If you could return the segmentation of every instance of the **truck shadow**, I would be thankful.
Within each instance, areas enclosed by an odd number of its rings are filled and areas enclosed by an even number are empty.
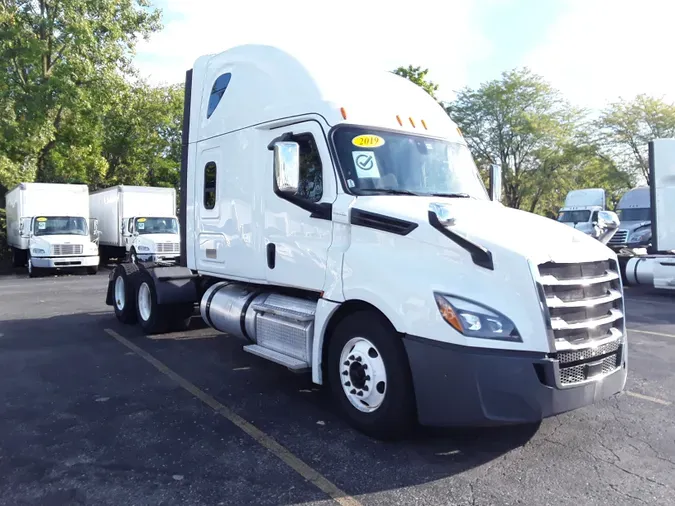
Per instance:
[[[0,471],[14,490],[30,476],[33,489],[41,490],[45,499],[72,479],[72,473],[78,471],[81,490],[94,486],[113,490],[119,479],[149,473],[155,478],[146,487],[171,486],[173,468],[191,482],[191,501],[215,504],[225,499],[232,504],[293,504],[326,499],[322,492],[308,486],[298,486],[296,473],[261,455],[269,455],[237,427],[218,416],[104,331],[111,328],[284,446],[350,495],[386,492],[454,477],[494,461],[529,442],[540,425],[477,429],[419,429],[406,441],[387,443],[373,440],[350,428],[336,412],[327,392],[313,385],[307,375],[298,375],[242,351],[242,341],[215,332],[195,317],[189,332],[155,338],[142,337],[136,327],[119,325],[109,308],[100,311],[43,318],[0,321],[0,404],[0,444],[7,449]],[[140,481],[126,481],[136,502],[144,503],[150,493]],[[64,462],[76,460],[85,452],[88,456],[87,467],[69,468]],[[249,485],[251,466],[265,479],[252,490]],[[468,487],[469,477],[452,481],[452,488]],[[228,479],[227,498],[218,496],[222,479]],[[10,496],[10,502],[21,503],[26,497]],[[183,496],[176,490],[175,502],[182,502]],[[293,487],[293,494],[279,492]],[[102,470],[116,469],[107,476]]]

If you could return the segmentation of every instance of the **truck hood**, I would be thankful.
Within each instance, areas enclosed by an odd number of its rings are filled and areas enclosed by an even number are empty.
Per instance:
[[[497,263],[500,251],[515,253],[537,264],[550,261],[564,263],[585,262],[613,258],[615,254],[606,245],[576,229],[551,219],[507,207],[495,202],[469,199],[404,196],[369,196],[357,198],[354,208],[417,223],[418,227],[409,234],[410,239],[419,240],[438,245],[455,248],[455,244],[430,225],[428,215],[431,203],[443,205],[455,222],[448,229],[491,251]]]

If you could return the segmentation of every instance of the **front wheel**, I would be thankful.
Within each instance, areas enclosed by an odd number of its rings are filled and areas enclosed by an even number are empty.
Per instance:
[[[401,438],[409,433],[415,423],[415,406],[413,386],[407,356],[401,338],[386,320],[374,312],[362,311],[349,316],[338,324],[330,340],[326,368],[331,391],[352,426],[369,436],[384,440]]]
[[[40,269],[39,269],[34,266],[32,258],[29,251],[27,255],[27,266],[28,274],[29,278],[34,278],[39,277],[40,273],[41,273]]]

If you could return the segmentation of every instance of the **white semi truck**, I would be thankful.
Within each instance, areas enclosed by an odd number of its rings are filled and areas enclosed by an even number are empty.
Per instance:
[[[180,239],[178,223],[176,215],[176,193],[173,188],[118,185],[90,193],[90,208],[92,218],[97,219],[101,230],[100,243],[101,256],[105,263],[109,258],[127,258],[133,263],[140,261],[177,261],[180,254]]]
[[[14,266],[19,267],[27,265],[29,276],[35,277],[50,270],[69,268],[85,268],[89,274],[97,274],[99,262],[98,247],[96,243],[97,233],[95,221],[90,231],[88,189],[86,185],[42,183],[22,183],[6,194],[7,235],[8,243],[12,250]]]
[[[621,256],[629,256],[642,255],[647,253],[652,241],[651,218],[650,189],[647,185],[629,190],[622,196],[617,206],[617,213],[621,223],[614,236],[609,240],[608,245]]]
[[[199,58],[186,76],[179,220],[182,239],[179,266],[121,264],[111,273],[106,300],[122,323],[138,323],[148,334],[184,328],[196,303],[206,324],[245,341],[243,350],[296,371],[308,371],[314,383],[328,386],[349,422],[364,433],[381,438],[404,436],[414,423],[439,426],[527,423],[586,405],[620,392],[625,385],[627,357],[623,294],[616,256],[606,245],[571,227],[491,201],[461,132],[437,102],[415,84],[388,72],[342,68],[333,61],[314,64],[274,47],[250,45]],[[616,228],[616,215],[599,213],[599,224],[609,230]],[[492,195],[498,194],[500,174],[493,169]]]
[[[559,210],[558,221],[575,228],[593,237],[597,237],[603,232],[596,226],[598,219],[598,213],[605,210],[606,195],[604,189],[600,188],[589,188],[585,189],[572,190],[567,194],[563,208]]]
[[[649,142],[650,185],[649,183],[651,217],[649,229],[651,233],[651,243],[650,254],[630,258],[627,263],[625,272],[627,283],[631,285],[649,285],[660,290],[675,290],[675,139],[657,139]]]

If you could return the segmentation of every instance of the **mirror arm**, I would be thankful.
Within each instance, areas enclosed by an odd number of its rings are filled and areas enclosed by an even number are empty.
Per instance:
[[[267,149],[271,151],[275,150],[274,149],[274,145],[279,142],[288,142],[293,140],[294,136],[295,135],[291,132],[287,132],[274,139],[268,144]]]

